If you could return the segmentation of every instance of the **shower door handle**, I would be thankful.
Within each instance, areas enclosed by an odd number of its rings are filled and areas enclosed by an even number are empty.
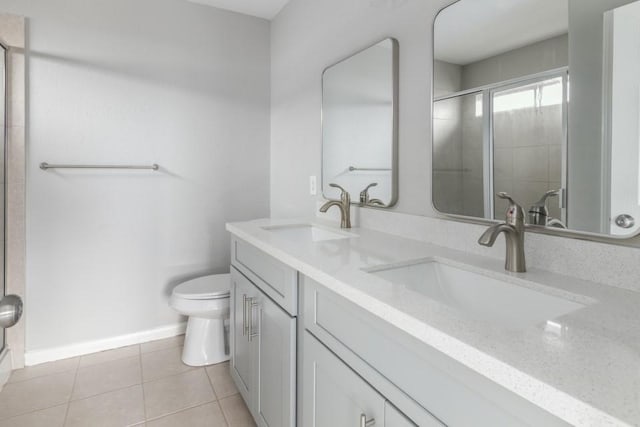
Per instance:
[[[20,297],[16,295],[8,295],[0,300],[0,328],[8,328],[13,326],[20,320],[23,310],[23,303]]]
[[[626,229],[632,228],[635,224],[635,220],[631,215],[625,214],[621,214],[615,218],[615,223],[618,227]]]

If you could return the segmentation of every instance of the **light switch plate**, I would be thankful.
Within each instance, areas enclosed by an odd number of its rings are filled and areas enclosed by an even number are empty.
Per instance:
[[[314,196],[317,195],[317,180],[316,176],[310,176],[309,179],[309,189],[310,195]]]

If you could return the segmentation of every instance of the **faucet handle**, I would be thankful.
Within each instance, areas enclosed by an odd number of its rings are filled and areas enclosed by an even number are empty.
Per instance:
[[[509,205],[506,212],[506,222],[511,225],[516,226],[524,225],[524,211],[522,207],[517,203],[513,199],[508,193],[504,192],[500,192],[496,194],[499,198],[504,199],[509,201]]]
[[[360,192],[360,201],[362,204],[366,204],[369,200],[369,196],[368,191],[371,187],[374,187],[378,185],[378,183],[374,182],[365,187],[365,189]]]
[[[350,195],[344,188],[339,185],[334,183],[330,183],[329,186],[335,188],[339,189],[341,192],[341,196],[340,194],[341,201],[345,203],[350,204]]]
[[[347,192],[344,188],[339,185],[334,183],[330,183],[329,186],[334,188],[338,188],[342,193],[346,193]]]

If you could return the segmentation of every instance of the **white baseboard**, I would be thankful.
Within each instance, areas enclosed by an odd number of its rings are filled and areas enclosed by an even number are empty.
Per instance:
[[[12,364],[10,350],[7,348],[0,352],[0,392],[3,387],[7,382],[10,376],[12,368]]]
[[[25,354],[25,366],[31,366],[47,362],[69,358],[122,347],[175,336],[185,333],[186,327],[186,321],[178,324],[169,325],[149,330],[103,339],[85,342],[47,349],[28,351]]]

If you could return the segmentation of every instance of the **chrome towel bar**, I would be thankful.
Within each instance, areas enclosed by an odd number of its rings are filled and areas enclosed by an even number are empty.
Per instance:
[[[393,169],[389,168],[360,168],[352,166],[350,166],[349,165],[348,170],[352,172],[355,171],[390,171]]]
[[[130,169],[137,169],[152,170],[156,171],[160,169],[158,164],[146,165],[80,165],[58,164],[51,164],[44,162],[42,162],[39,167],[43,170],[54,169]]]

